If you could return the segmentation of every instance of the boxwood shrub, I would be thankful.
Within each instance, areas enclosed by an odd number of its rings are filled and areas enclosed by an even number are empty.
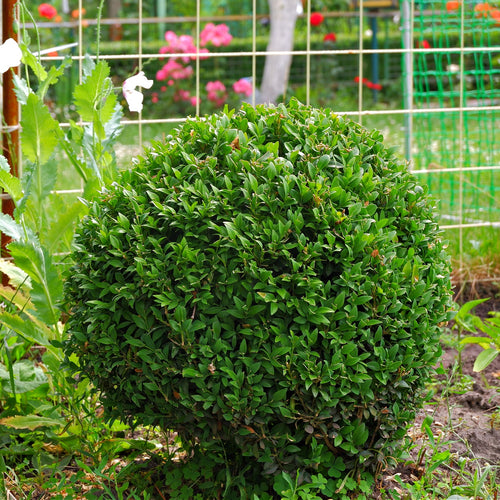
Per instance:
[[[434,203],[395,154],[384,146],[382,136],[328,110],[315,109],[293,100],[286,106],[269,107],[245,105],[239,110],[188,120],[163,142],[156,143],[92,204],[76,235],[73,267],[66,280],[65,295],[69,315],[66,354],[79,359],[72,367],[99,389],[107,416],[176,431],[193,460],[212,457],[215,473],[204,484],[218,481],[228,489],[227,476],[254,483],[284,472],[307,480],[314,472],[327,480],[326,494],[331,499],[353,471],[380,469],[396,451],[423,398],[422,391],[440,354],[439,334],[450,308],[449,266],[436,220]]]

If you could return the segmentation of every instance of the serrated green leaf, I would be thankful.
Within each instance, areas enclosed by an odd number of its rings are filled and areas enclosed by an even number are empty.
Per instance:
[[[45,78],[41,83],[38,88],[37,93],[42,100],[50,86],[56,84],[61,76],[63,77],[65,69],[72,63],[71,58],[66,57],[59,66],[51,66]]]
[[[14,241],[9,245],[9,249],[16,265],[24,271],[30,276],[32,283],[31,299],[35,309],[35,316],[46,323],[50,325],[56,324],[60,316],[57,306],[62,297],[62,281],[55,265],[53,264],[51,255],[43,248],[34,244],[31,240],[27,242]]]
[[[15,240],[21,239],[24,235],[24,231],[21,225],[16,222],[9,214],[0,213],[0,231]]]
[[[22,105],[26,104],[29,95],[30,95],[31,91],[26,82],[26,81],[14,73],[13,77],[14,85],[14,91],[16,95],[19,104]]]
[[[61,357],[57,349],[52,346],[51,341],[55,339],[55,334],[49,327],[40,322],[33,321],[28,314],[27,320],[18,315],[6,312],[0,312],[0,322],[15,332],[28,342],[45,347],[55,355],[59,359]]]
[[[7,160],[4,156],[0,154],[0,167],[1,171],[6,171],[4,172],[10,173],[10,166]]]
[[[81,201],[77,201],[69,206],[65,207],[64,211],[60,211],[58,216],[50,225],[44,236],[43,242],[46,246],[49,252],[53,252],[64,238],[68,238],[68,247],[70,245],[74,230],[74,226],[77,220],[79,219],[86,209],[85,205]]]
[[[22,59],[23,63],[30,67],[36,76],[39,82],[43,82],[47,77],[47,73],[40,60],[32,53],[29,50],[24,44],[21,44],[21,48],[23,52],[23,56]]]
[[[22,198],[23,194],[21,180],[17,177],[13,176],[10,172],[6,171],[2,168],[0,171],[0,188],[10,195],[14,202],[15,203]],[[1,159],[4,157],[0,157],[0,161]]]
[[[113,86],[109,74],[109,65],[104,61],[99,61],[95,66],[91,73],[85,78],[84,82],[77,86],[74,91],[74,104],[83,121],[87,121],[92,122],[95,132],[100,138],[104,138],[105,134],[104,129],[104,124],[110,120],[114,112],[116,101],[116,97],[113,91]]]
[[[21,124],[22,128],[21,135],[21,145],[23,153],[31,162],[43,164],[49,159],[59,141],[60,128],[58,123],[50,114],[48,109],[36,94],[30,94],[25,105],[23,106]]]
[[[26,161],[25,163],[23,180],[24,182],[24,196],[19,202],[17,207],[16,218],[19,213],[26,213],[28,205],[32,207],[35,213],[34,222],[34,226],[40,226],[41,221],[45,218],[45,214],[39,213],[40,209],[40,204],[45,198],[49,196],[51,192],[54,188],[57,180],[57,162],[52,159],[43,164]]]
[[[16,288],[22,285],[30,288],[31,286],[29,278],[27,274],[10,261],[5,259],[0,259],[0,272],[8,276],[10,285],[16,287]]]

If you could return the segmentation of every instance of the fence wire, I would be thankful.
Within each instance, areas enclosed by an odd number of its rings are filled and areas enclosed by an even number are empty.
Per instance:
[[[268,2],[259,0],[220,3],[203,0],[145,2],[138,0],[122,5],[122,16],[109,18],[104,14],[100,22],[101,39],[99,57],[109,61],[117,88],[129,76],[143,70],[155,83],[146,92],[143,113],[127,113],[123,121],[125,136],[118,153],[128,160],[154,138],[160,138],[188,116],[215,112],[224,105],[238,106],[243,96],[234,91],[234,82],[243,81],[251,84],[251,94],[243,97],[251,102],[258,101],[266,57],[292,56],[287,87],[279,99],[285,100],[294,95],[307,104],[328,107],[367,126],[381,129],[388,144],[394,146],[400,156],[408,159],[410,167],[438,200],[441,226],[460,256],[471,253],[488,238],[498,240],[500,229],[500,150],[496,137],[500,107],[500,11],[476,0],[447,1],[443,0],[357,1],[342,10],[326,8],[339,2],[325,0],[317,12],[313,1],[272,0],[297,9],[293,49],[269,51],[268,45],[271,20]],[[96,20],[85,14],[91,3],[78,0],[76,17],[57,22],[37,22],[42,44],[41,58],[49,64],[68,55],[79,62],[77,75],[68,73],[68,82],[82,80],[82,62],[87,54],[96,55]],[[228,26],[231,42],[203,45],[204,31],[209,23]],[[58,102],[70,105],[69,97],[63,93],[54,97]],[[496,275],[484,279],[498,280]]]

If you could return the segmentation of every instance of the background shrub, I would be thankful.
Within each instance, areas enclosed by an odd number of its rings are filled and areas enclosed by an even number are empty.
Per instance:
[[[213,460],[214,475],[206,481],[229,485],[227,477],[254,483],[265,481],[268,474],[299,471],[306,480],[313,471],[328,478],[327,492],[330,499],[349,470],[373,470],[392,455],[422,400],[422,390],[439,355],[439,324],[447,319],[450,302],[449,267],[435,220],[433,203],[404,165],[382,144],[382,136],[328,110],[309,108],[294,100],[286,107],[243,106],[242,110],[189,120],[163,143],[158,143],[94,203],[77,234],[73,268],[66,281],[66,299],[69,310],[67,354],[79,356],[77,370],[100,390],[107,416],[175,430],[196,461]]]

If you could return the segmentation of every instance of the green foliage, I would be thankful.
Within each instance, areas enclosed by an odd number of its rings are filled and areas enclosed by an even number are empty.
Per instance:
[[[448,319],[451,303],[448,261],[435,219],[433,203],[403,164],[383,145],[382,136],[328,110],[313,109],[293,100],[287,106],[269,107],[244,105],[240,111],[189,120],[163,143],[159,143],[96,200],[77,232],[73,266],[65,283],[65,299],[69,310],[67,356],[79,356],[72,368],[100,389],[107,416],[175,430],[188,452],[190,466],[203,471],[202,461],[213,460],[210,495],[198,488],[194,493],[213,499],[221,487],[228,497],[266,482],[263,492],[272,493],[272,477],[300,477],[300,483],[325,479],[329,498],[343,498],[361,486],[360,471],[373,471],[392,457],[422,401],[422,390],[440,354],[439,325]]]
[[[500,313],[491,312],[489,318],[483,320],[471,312],[476,306],[484,302],[489,299],[480,299],[467,302],[461,307],[454,318],[457,326],[461,333],[465,331],[476,334],[460,339],[461,345],[472,344],[478,344],[484,349],[477,357],[474,364],[473,370],[479,372],[485,369],[500,353]],[[478,335],[479,331],[487,336]]]
[[[68,61],[46,71],[35,56],[23,45],[23,60],[32,72],[26,70],[26,79],[15,77],[16,93],[22,109],[21,147],[23,154],[23,171],[20,179],[12,175],[7,160],[0,155],[0,186],[11,198],[15,207],[13,215],[0,214],[0,231],[11,239],[7,249],[10,259],[0,258],[0,268],[5,282],[0,287],[2,306],[0,310],[0,465],[2,475],[7,469],[24,473],[29,466],[31,475],[42,477],[49,470],[60,470],[67,466],[76,450],[92,457],[105,452],[112,455],[128,448],[145,450],[144,442],[112,439],[113,430],[85,407],[97,401],[91,395],[88,380],[76,383],[66,378],[67,374],[62,368],[63,319],[60,304],[62,296],[62,268],[60,254],[68,251],[76,222],[86,209],[85,204],[78,200],[65,198],[54,193],[60,165],[73,166],[85,182],[84,195],[91,196],[103,183],[112,181],[117,169],[112,147],[119,131],[120,109],[110,91],[112,84],[104,63],[86,62],[85,80],[76,88],[75,108],[80,120],[64,130],[43,101],[47,90],[58,81]],[[6,493],[5,486],[0,482],[0,496]],[[54,455],[48,451],[51,447],[59,451]],[[34,74],[37,83],[28,81]]]

